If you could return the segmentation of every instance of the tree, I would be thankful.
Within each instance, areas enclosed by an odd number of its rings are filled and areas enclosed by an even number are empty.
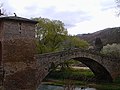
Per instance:
[[[103,44],[100,38],[96,38],[95,41],[95,51],[96,51],[100,52],[103,47]]]
[[[3,3],[0,3],[0,14],[2,15],[6,15],[7,17],[7,13],[6,10],[3,6]]]
[[[41,18],[41,17],[39,18],[35,18],[33,19],[38,21],[38,23],[36,27],[36,32],[37,44],[37,48],[39,53],[44,53],[51,52],[60,51],[64,49],[65,50],[67,50],[71,48],[86,48],[88,45],[88,43],[75,36],[72,36],[68,35],[67,31],[64,27],[64,23],[60,22],[62,21],[56,20],[52,20],[45,18]]]
[[[115,0],[117,5],[118,13],[117,13],[119,17],[120,13],[120,0]]]
[[[103,54],[116,57],[120,57],[120,44],[112,43],[114,44],[109,45],[111,44],[107,44],[106,46],[104,46],[101,52]]]
[[[61,21],[57,20],[52,20],[45,18],[41,18],[42,17],[38,18],[33,18],[39,22],[37,25],[36,35],[37,39],[37,45],[39,53],[51,52],[58,51],[60,50],[62,46],[62,41],[63,43],[66,39],[67,33],[67,31],[64,27],[64,25]]]
[[[71,43],[72,47],[77,48],[81,48],[85,49],[88,48],[89,45],[88,42],[83,40],[76,36],[69,36]]]
[[[38,53],[45,53],[59,51],[64,50],[68,50],[74,48],[86,48],[88,47],[88,43],[85,41],[80,39],[79,37],[73,36],[68,35],[67,31],[64,27],[64,23],[60,22],[62,21],[56,20],[52,20],[45,18],[41,18],[42,17],[38,18],[35,18],[33,19],[38,21],[38,23],[36,27],[36,31],[37,45]],[[62,70],[68,68],[69,68],[69,62],[64,62],[61,64],[61,68]]]
[[[85,41],[76,36],[70,36],[70,35],[66,38],[68,39],[64,42],[63,47],[64,45],[64,49],[68,49],[81,48],[85,49],[88,48],[89,44]]]

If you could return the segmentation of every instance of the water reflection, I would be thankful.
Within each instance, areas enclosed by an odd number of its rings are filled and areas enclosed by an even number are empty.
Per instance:
[[[61,86],[57,86],[49,85],[40,85],[38,89],[36,90],[63,90],[65,89]],[[81,89],[81,87],[77,86],[76,85],[75,90],[97,90],[94,88],[89,88]]]

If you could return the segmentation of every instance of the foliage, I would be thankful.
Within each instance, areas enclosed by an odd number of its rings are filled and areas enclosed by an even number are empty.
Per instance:
[[[120,44],[114,44],[116,43],[112,44],[110,44],[112,45],[108,44],[105,46],[103,48],[101,52],[103,54],[116,57],[120,57]]]
[[[61,46],[61,42],[65,41],[67,35],[67,31],[64,27],[64,25],[61,21],[57,20],[50,20],[46,18],[35,18],[35,21],[36,19],[39,23],[37,24],[37,28],[36,35],[38,42],[37,41],[37,46],[39,53],[51,52],[58,51],[59,51]]]
[[[56,70],[50,73],[46,78],[48,79],[52,78],[53,79],[61,79],[65,80],[63,79],[77,80],[84,80],[82,81],[86,80],[89,80],[94,77],[94,75],[91,70],[87,69],[66,69],[63,71],[62,71],[58,69],[56,69]]]
[[[109,84],[103,83],[105,84],[96,84],[90,87],[94,87],[98,90],[120,90],[120,86],[116,84]]]
[[[56,20],[52,20],[45,18],[41,18],[41,17],[39,18],[35,18],[33,19],[38,21],[38,22],[36,30],[37,46],[38,53],[42,54],[42,53],[57,52],[55,51],[67,50],[75,48],[86,48],[88,47],[88,43],[85,41],[80,39],[79,37],[73,36],[68,35],[67,31],[64,27],[64,23],[60,22],[62,21]],[[61,65],[61,69],[63,70],[67,68],[69,68],[69,62],[63,62]]]
[[[71,36],[69,35],[66,41],[65,41],[63,45],[65,50],[66,49],[69,50],[67,49],[80,48],[85,48],[83,49],[88,48],[89,44],[85,41],[76,36]]]
[[[64,27],[64,23],[60,22],[62,21],[56,20],[52,20],[45,18],[34,18],[34,20],[37,20],[39,22],[36,27],[37,27],[36,30],[37,46],[38,53],[42,53],[53,52],[63,50],[67,50],[73,48],[86,48],[88,47],[88,43],[75,36],[72,36],[68,35],[67,31]]]
[[[119,84],[120,84],[120,76],[118,77],[114,80],[114,83]]]

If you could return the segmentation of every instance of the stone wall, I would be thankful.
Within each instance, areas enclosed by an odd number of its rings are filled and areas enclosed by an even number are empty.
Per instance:
[[[0,41],[2,41],[2,32],[3,28],[3,24],[0,20]]]
[[[3,30],[4,28],[3,32],[4,31],[3,35],[4,33],[4,39],[7,40],[5,39],[9,40],[7,39],[13,39],[28,38],[32,38],[33,39],[35,35],[35,25],[31,23],[24,22],[14,21],[5,21],[4,23]]]
[[[3,72],[2,59],[2,32],[3,24],[0,20],[0,87],[3,83]]]
[[[2,56],[4,67],[5,74],[4,77],[4,85],[6,89],[7,90],[18,90],[15,88],[22,88],[19,90],[26,88],[26,87],[31,88],[35,87],[36,83],[35,73],[36,67],[36,63],[34,58],[35,52],[36,54],[35,47],[35,25],[32,23],[26,22],[10,21],[6,21],[4,22],[3,31],[3,38],[2,47],[3,45],[2,52]]]

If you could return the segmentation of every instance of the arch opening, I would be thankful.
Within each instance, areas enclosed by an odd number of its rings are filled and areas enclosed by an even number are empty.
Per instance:
[[[94,75],[94,77],[93,81],[100,82],[107,82],[105,83],[109,82],[113,82],[113,78],[112,78],[110,73],[109,73],[105,67],[98,62],[92,59],[84,57],[77,57],[75,58],[71,58],[70,60],[73,59],[73,60],[78,61],[84,64],[84,66],[85,64],[87,68],[88,67]],[[47,71],[49,72],[46,76],[45,78],[44,76],[44,81],[46,77],[49,76],[53,69],[56,69],[59,65],[60,67],[60,63],[56,65],[56,64],[55,62],[53,66],[53,62],[51,65],[53,67],[49,70],[51,71]],[[69,61],[69,60],[64,60],[65,61]],[[55,76],[57,76],[56,74]]]
[[[56,64],[51,63],[51,66],[53,67],[51,67],[49,72],[43,80],[43,82],[46,81],[48,81],[52,79],[55,80],[60,80],[58,79],[66,81],[72,81],[72,79],[74,84],[74,80],[76,81],[80,81],[84,83],[85,82],[94,82],[95,80],[94,76],[95,78],[95,76],[93,72],[85,65],[84,65],[80,62],[76,60],[72,59],[68,60],[65,60],[64,62],[54,65]]]
[[[89,58],[82,57],[79,57],[75,58],[72,59],[79,61],[84,64],[91,69],[91,70],[94,74],[97,82],[113,82],[113,80],[110,74],[106,69],[105,67],[104,67],[100,64],[94,60],[93,60]]]

